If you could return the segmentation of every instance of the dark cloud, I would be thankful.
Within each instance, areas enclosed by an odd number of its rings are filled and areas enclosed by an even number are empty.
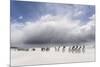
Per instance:
[[[78,20],[66,19],[66,17],[59,16],[55,16],[47,15],[42,17],[41,18],[41,19],[35,22],[26,22],[26,24],[19,24],[21,23],[16,24],[12,24],[11,27],[11,44],[13,45],[22,46],[19,44],[27,44],[25,45],[34,44],[32,45],[37,44],[75,44],[90,43],[95,42],[95,30],[94,17],[88,22],[86,23],[88,24],[81,24],[82,22]]]

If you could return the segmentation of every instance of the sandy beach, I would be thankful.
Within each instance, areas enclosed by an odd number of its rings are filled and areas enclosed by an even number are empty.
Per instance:
[[[41,51],[41,48],[35,48],[35,50],[31,50],[33,49],[31,47],[28,51],[22,50],[19,51],[14,49],[11,49],[11,66],[16,66],[31,65],[43,64],[47,64],[62,63],[70,63],[74,62],[72,63],[77,62],[86,62],[95,61],[95,49],[96,48],[92,47],[89,46],[84,49],[84,51],[81,50],[83,49],[78,50],[74,50],[73,52],[73,50],[69,50],[69,49],[68,45],[64,50],[63,47],[60,47],[59,50],[55,50],[57,49],[53,47],[48,48],[50,49],[46,51],[47,50]]]

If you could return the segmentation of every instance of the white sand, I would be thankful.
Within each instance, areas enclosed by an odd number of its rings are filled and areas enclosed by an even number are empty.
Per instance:
[[[65,63],[78,62],[93,61],[95,61],[95,49],[93,48],[86,48],[85,53],[80,52],[82,53],[70,53],[68,52],[68,48],[66,48],[65,52],[62,52],[61,48],[59,52],[55,52],[55,49],[54,48],[50,48],[50,51],[46,52],[46,51],[43,52],[39,49],[41,48],[36,48],[36,51],[30,51],[32,50],[28,51],[19,51],[11,50],[11,66],[27,65],[31,65],[44,64],[60,63]]]

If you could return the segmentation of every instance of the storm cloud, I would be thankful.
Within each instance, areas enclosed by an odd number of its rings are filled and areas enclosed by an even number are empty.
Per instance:
[[[81,24],[85,22],[82,22],[82,21],[69,18],[69,16],[64,16],[58,15],[59,16],[48,15],[50,14],[43,16],[38,20],[34,22],[17,23],[15,23],[11,24],[11,45],[16,45],[16,44],[20,46],[19,44],[42,44],[55,43],[59,43],[57,44],[62,43],[60,44],[65,43],[82,43],[95,42],[95,17],[94,15],[88,18],[91,20],[84,24]]]

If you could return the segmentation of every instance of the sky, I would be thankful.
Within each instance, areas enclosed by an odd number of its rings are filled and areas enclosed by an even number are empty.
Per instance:
[[[88,17],[92,16],[95,12],[95,7],[91,5],[86,6],[84,5],[80,5],[66,4],[56,4],[58,3],[54,4],[53,3],[51,4],[47,3],[35,2],[29,2],[23,1],[25,2],[21,1],[12,1],[11,4],[11,19],[14,20],[14,19],[19,22],[32,21],[36,21],[37,20],[42,16],[48,14],[54,15],[63,14],[69,14],[67,13],[72,14],[74,15],[70,18],[72,18],[79,19],[83,21],[88,21],[89,20]],[[76,16],[78,17],[74,16],[75,11],[76,12],[78,12],[82,15]],[[85,12],[82,14],[80,13]]]
[[[68,43],[77,42],[81,43],[88,42],[95,42],[95,6],[93,5],[88,5],[70,4],[62,4],[54,3],[38,2],[34,2],[18,1],[14,0],[12,1],[11,2],[11,11],[10,15],[11,19],[11,41],[12,45],[16,45],[20,46],[19,43],[22,44],[30,44],[53,43]]]

